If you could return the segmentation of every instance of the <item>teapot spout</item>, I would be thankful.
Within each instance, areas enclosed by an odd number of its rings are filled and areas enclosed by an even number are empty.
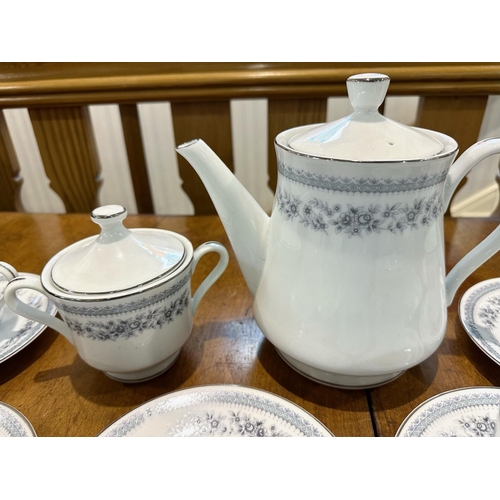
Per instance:
[[[250,292],[254,297],[260,282],[267,250],[267,237],[270,218],[261,207],[227,167],[206,143],[200,139],[196,139],[177,146],[176,151],[190,163],[198,174],[205,186],[222,222],[232,246]]]

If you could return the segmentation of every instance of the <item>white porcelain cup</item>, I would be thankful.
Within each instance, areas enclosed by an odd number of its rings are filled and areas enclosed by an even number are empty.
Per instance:
[[[2,319],[5,304],[4,297],[4,292],[5,288],[9,281],[19,276],[15,268],[9,264],[5,262],[0,261],[0,321]]]

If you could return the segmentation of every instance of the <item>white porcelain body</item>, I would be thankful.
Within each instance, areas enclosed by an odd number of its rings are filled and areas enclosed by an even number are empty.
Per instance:
[[[201,139],[178,146],[177,151],[191,163],[203,181],[222,220],[251,293],[255,298],[253,311],[258,325],[286,362],[302,374],[321,383],[346,388],[373,387],[388,382],[427,358],[438,348],[445,334],[447,311],[458,287],[468,275],[500,249],[500,227],[467,254],[445,277],[443,215],[459,182],[473,166],[486,157],[500,152],[500,139],[489,139],[472,146],[452,165],[457,152],[457,142],[441,133],[424,131],[444,143],[444,151],[433,158],[400,162],[367,162],[326,159],[300,154],[287,148],[288,140],[307,126],[279,133],[276,142],[279,171],[275,202],[271,217],[267,216],[215,154]]]
[[[440,344],[445,334],[447,317],[446,302],[443,221],[443,193],[448,170],[456,154],[455,141],[448,145],[448,153],[439,159],[398,164],[335,161],[296,154],[284,148],[292,131],[278,135],[276,147],[279,173],[276,195],[268,233],[269,245],[261,280],[255,296],[254,314],[259,327],[287,361],[306,375],[319,381],[340,386],[373,386],[392,378],[430,356]]]
[[[103,371],[112,378],[126,382],[136,382],[153,378],[168,369],[176,360],[180,350],[191,334],[194,314],[201,298],[212,284],[220,277],[228,263],[228,253],[221,244],[214,242],[205,243],[193,251],[190,241],[180,235],[175,236],[184,242],[187,254],[185,263],[170,276],[134,290],[113,294],[93,295],[63,293],[52,283],[51,270],[59,255],[54,256],[47,264],[39,278],[17,278],[7,285],[5,296],[7,304],[15,311],[22,315],[44,323],[62,333],[76,348],[81,358],[92,367]],[[63,321],[53,318],[22,303],[16,298],[16,289],[32,288],[46,294],[55,304]],[[200,258],[208,252],[217,252],[220,256],[219,262],[192,297],[191,292],[191,276]],[[151,229],[147,231],[163,231]]]

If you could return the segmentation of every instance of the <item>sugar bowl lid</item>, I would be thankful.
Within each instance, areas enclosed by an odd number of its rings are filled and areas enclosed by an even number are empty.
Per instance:
[[[100,226],[101,231],[98,236],[85,239],[72,245],[62,252],[52,267],[50,275],[55,286],[62,291],[80,294],[98,294],[128,290],[146,284],[170,274],[182,264],[186,257],[185,244],[170,231],[148,229],[131,231],[122,224],[127,215],[126,209],[119,205],[106,205],[92,211],[91,220]]]
[[[289,141],[289,147],[297,152],[318,157],[355,161],[378,161],[413,160],[433,157],[443,151],[443,144],[435,138],[419,129],[407,126],[383,116],[377,111],[385,98],[390,80],[387,75],[374,73],[352,75],[347,80],[347,88],[350,101],[354,111],[351,115],[336,121],[310,128],[293,136]]]

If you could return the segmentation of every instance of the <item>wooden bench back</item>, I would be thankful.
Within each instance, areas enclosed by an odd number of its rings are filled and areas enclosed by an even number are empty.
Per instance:
[[[416,125],[448,134],[457,140],[461,151],[476,142],[489,95],[500,94],[500,64],[382,63],[359,64],[332,63],[12,63],[1,63],[0,68],[0,109],[27,107],[45,171],[53,189],[62,199],[67,212],[90,212],[98,203],[98,191],[101,183],[99,163],[88,111],[90,104],[118,103],[138,213],[154,213],[153,204],[148,177],[137,104],[145,102],[170,101],[176,144],[198,137],[203,138],[217,153],[229,168],[233,169],[233,145],[230,108],[230,99],[264,98],[268,99],[268,155],[269,187],[275,191],[277,171],[273,141],[278,133],[291,127],[326,121],[327,97],[346,96],[345,81],[350,75],[367,71],[386,73],[391,79],[389,95],[421,95]],[[4,116],[0,112],[0,211],[22,210],[19,193],[21,181],[20,170]],[[214,214],[214,208],[198,176],[183,158],[179,157],[179,174],[183,181],[183,188],[193,203],[196,214]]]

